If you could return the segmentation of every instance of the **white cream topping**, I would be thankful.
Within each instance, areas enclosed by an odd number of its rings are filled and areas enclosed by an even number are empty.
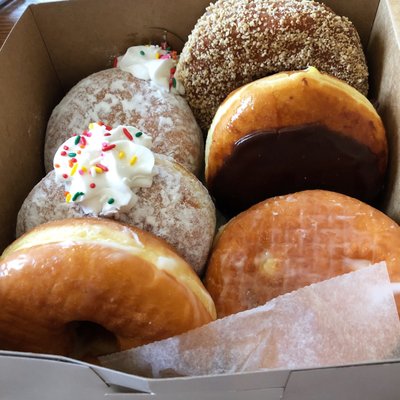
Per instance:
[[[91,123],[88,129],[81,134],[70,138],[59,147],[54,158],[54,166],[57,179],[64,184],[66,192],[66,201],[80,204],[84,212],[102,216],[112,215],[120,211],[125,211],[133,207],[137,200],[134,192],[136,188],[151,186],[154,173],[154,155],[150,149],[152,142],[151,137],[132,126],[119,126],[113,129],[101,123]]]
[[[175,73],[177,62],[177,56],[176,52],[170,51],[154,45],[146,46],[134,46],[129,48],[123,56],[117,58],[117,67],[124,71],[128,72],[138,79],[151,81],[151,83],[162,90],[169,91],[175,94],[184,94],[184,89],[182,83],[175,78]]]

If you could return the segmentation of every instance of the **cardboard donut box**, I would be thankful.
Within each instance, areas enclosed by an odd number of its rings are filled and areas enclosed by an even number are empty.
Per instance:
[[[0,244],[1,250],[13,240],[17,212],[27,194],[44,174],[43,161],[44,135],[48,118],[53,108],[62,97],[77,81],[96,71],[111,67],[114,56],[121,54],[129,46],[160,39],[163,29],[170,31],[169,40],[174,47],[179,49],[208,4],[209,0],[175,0],[168,2],[157,0],[72,0],[31,5],[13,29],[0,51],[0,167]],[[278,399],[400,399],[400,360],[328,367],[297,370],[273,370],[215,376],[150,379],[134,376],[60,357],[0,351],[0,397],[6,399],[98,399],[104,397],[115,399],[255,399],[273,400]],[[325,2],[339,14],[348,16],[354,23],[360,34],[367,56],[370,72],[370,98],[376,101],[387,131],[390,149],[390,161],[385,192],[380,209],[400,223],[400,178],[399,174],[400,132],[400,86],[398,69],[400,65],[400,2],[396,0],[333,0]]]

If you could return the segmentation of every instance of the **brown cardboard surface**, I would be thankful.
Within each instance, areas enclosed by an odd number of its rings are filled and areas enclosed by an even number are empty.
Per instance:
[[[168,38],[174,48],[180,49],[199,16],[203,13],[210,0],[198,0],[194,2],[190,2],[183,0],[175,0],[166,7],[161,5],[158,0],[153,0],[144,2],[131,0],[113,0],[112,13],[110,11],[110,2],[106,0],[86,0],[85,2],[73,1],[35,5],[31,7],[37,23],[48,49],[51,59],[65,89],[69,88],[80,79],[95,71],[111,66],[114,56],[120,55],[130,46],[160,39],[162,35],[162,27],[173,33],[168,34]],[[324,2],[340,15],[346,15],[352,20],[360,34],[364,46],[366,46],[378,4],[380,0],[354,0],[350,2],[329,0]]]
[[[384,122],[387,134],[389,146],[389,170],[383,208],[387,214],[400,223],[400,204],[399,200],[400,192],[400,175],[399,165],[400,143],[400,85],[398,77],[398,70],[400,63],[400,42],[397,36],[400,24],[394,12],[399,13],[400,4],[397,1],[381,1],[380,5],[378,9],[368,48],[367,54],[371,77],[371,97],[377,99],[378,103],[378,111]]]
[[[24,198],[32,188],[32,184],[38,180],[43,174],[43,134],[51,108],[60,93],[58,81],[48,57],[47,51],[44,45],[32,15],[28,10],[15,27],[0,52],[0,134],[2,146],[0,148],[0,247],[2,249],[14,238],[16,215]]]
[[[43,174],[42,159],[43,137],[50,112],[64,91],[79,79],[92,72],[110,66],[112,58],[133,44],[159,38],[158,30],[150,28],[157,25],[168,29],[185,38],[209,0],[177,0],[173,2],[129,0],[95,0],[73,1],[44,4],[31,7],[18,23],[0,52],[0,133],[3,145],[0,149],[0,247],[2,248],[13,239],[16,214],[27,193]],[[326,2],[336,11],[350,17],[358,28],[364,44],[368,41],[371,26],[374,22],[368,51],[368,58],[372,77],[371,81],[372,95],[377,97],[380,103],[379,109],[388,131],[391,154],[389,181],[385,204],[390,215],[400,221],[398,154],[400,150],[400,88],[397,69],[400,64],[400,6],[398,0],[381,0],[375,23],[374,18],[378,0],[331,0]],[[236,395],[236,391],[256,389],[251,398],[274,399],[286,384],[289,371],[267,371],[249,375],[245,374],[160,381],[141,381],[143,388],[152,385],[152,390],[167,394],[156,398],[177,398],[174,393],[182,390],[181,398],[202,398],[201,388],[213,388],[217,394],[213,398],[249,398],[244,394]],[[2,395],[5,383],[24,394],[18,398],[43,399],[50,383],[54,379],[52,398],[62,398],[56,390],[59,377],[65,383],[79,381],[81,393],[69,396],[74,399],[89,398],[86,392],[97,391],[97,383],[110,376],[110,384],[121,384],[133,378],[113,371],[96,371],[99,381],[85,378],[84,367],[75,365],[51,375],[51,370],[32,359],[21,366],[10,367],[6,358],[0,375]],[[360,370],[371,368],[369,372],[349,375],[353,379],[347,379],[347,368],[335,368],[324,370],[324,376],[314,371],[298,371],[290,383],[299,385],[283,393],[283,398],[299,398],[302,389],[309,398],[326,398],[327,391],[341,386],[341,378],[348,381],[343,390],[352,390],[347,398],[356,398],[354,386],[367,396],[372,376],[382,377],[397,376],[400,362],[356,367]],[[395,379],[390,381],[389,389],[380,391],[382,399],[400,399],[400,388]],[[182,43],[171,35],[169,39],[175,47],[180,47]],[[132,394],[114,394],[112,398],[134,398]],[[21,376],[28,385],[25,392],[20,388]],[[323,379],[325,384],[308,386],[306,382],[317,383]],[[385,364],[384,374],[380,375],[378,369]],[[18,399],[10,390],[8,398]],[[136,398],[145,398],[146,394],[138,394]],[[268,393],[266,388],[278,389]],[[340,377],[338,370],[346,371]],[[186,394],[193,391],[198,395]]]
[[[169,30],[175,34],[168,34],[168,40],[173,47],[179,49],[183,47],[183,41],[191,30],[197,19],[203,12],[210,0],[197,0],[192,2],[183,0],[176,0],[166,3],[156,0],[139,1],[125,0],[86,0],[44,4],[32,6],[34,15],[48,49],[50,57],[64,87],[69,88],[80,79],[95,71],[112,66],[113,58],[122,53],[130,46],[136,44],[146,44],[153,40],[160,42],[163,30],[159,27]]]

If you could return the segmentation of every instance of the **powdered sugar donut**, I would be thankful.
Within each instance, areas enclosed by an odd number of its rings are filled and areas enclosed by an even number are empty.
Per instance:
[[[51,171],[54,154],[58,147],[69,137],[81,131],[82,127],[86,127],[92,122],[102,121],[106,124],[115,127],[119,125],[133,125],[149,134],[153,140],[153,151],[169,156],[195,174],[199,173],[202,164],[203,146],[202,134],[190,109],[184,98],[167,90],[163,90],[148,81],[135,78],[132,74],[117,68],[97,72],[82,80],[71,89],[53,111],[48,123],[46,135],[44,159],[46,171]]]
[[[54,170],[48,173],[32,190],[24,202],[19,212],[17,222],[17,237],[38,225],[49,221],[87,216],[94,217],[105,217],[117,220],[150,232],[164,239],[176,249],[198,274],[202,273],[214,237],[216,221],[215,208],[207,190],[196,177],[172,159],[152,152],[150,137],[138,131],[135,127],[121,126],[111,130],[105,125],[93,124],[90,130],[67,140],[57,151],[54,163]]]

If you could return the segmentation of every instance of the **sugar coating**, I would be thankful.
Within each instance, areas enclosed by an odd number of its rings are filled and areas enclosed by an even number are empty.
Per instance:
[[[164,156],[156,154],[155,173],[152,186],[148,188],[140,188],[134,193],[138,196],[138,200],[134,207],[125,213],[120,212],[112,217],[117,220],[150,232],[162,238],[176,249],[185,260],[200,274],[204,268],[213,240],[216,221],[214,205],[207,191],[200,181],[177,163]],[[18,215],[17,224],[17,237],[38,225],[49,221],[67,218],[81,217],[85,215],[78,203],[65,203],[63,186],[56,181],[54,171],[50,171],[33,189],[24,202]],[[97,217],[93,213],[85,216]]]
[[[101,121],[115,128],[119,125],[132,125],[150,135],[153,139],[152,151],[169,156],[186,167],[190,172],[199,173],[202,163],[203,141],[201,132],[189,107],[184,98],[161,90],[144,81],[135,78],[129,73],[115,68],[97,72],[84,79],[74,86],[54,109],[49,121],[46,134],[45,153],[45,161],[46,171],[50,171],[53,167],[53,157],[58,147],[66,140],[74,134],[79,134],[88,127],[89,123]]]
[[[231,91],[254,80],[281,71],[297,70],[312,66],[345,81],[366,95],[368,91],[368,72],[364,54],[357,31],[347,17],[339,17],[325,5],[310,0],[220,0],[208,7],[205,14],[199,19],[182,51],[177,67],[177,76],[183,83],[186,93],[186,97],[202,129],[207,130],[218,106]]]

